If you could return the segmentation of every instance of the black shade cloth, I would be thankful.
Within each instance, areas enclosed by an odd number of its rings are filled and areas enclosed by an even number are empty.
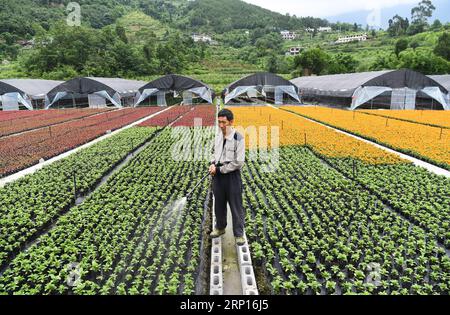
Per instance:
[[[27,94],[30,98],[34,99],[43,98],[51,90],[63,82],[63,81],[44,80],[36,79],[7,79],[3,80],[0,80],[0,95],[16,92],[22,94]]]
[[[448,93],[445,87],[429,77],[424,75],[421,73],[408,69],[400,69],[383,74],[366,82],[363,86],[382,86],[389,87],[395,89],[407,87],[408,88],[416,90],[421,90],[426,87],[439,87],[442,92]]]
[[[146,89],[157,89],[163,91],[185,91],[194,88],[204,87],[212,91],[212,90],[209,86],[202,82],[191,78],[179,75],[174,74],[170,74],[150,82],[141,87],[139,90],[142,93]]]
[[[245,77],[232,83],[223,90],[222,95],[225,95],[226,92],[230,92],[236,88],[240,86],[294,86],[296,91],[299,89],[291,82],[275,74],[267,72],[259,72],[261,73],[256,73]]]
[[[58,92],[64,92],[85,95],[101,91],[106,91],[111,97],[116,93],[122,94],[136,93],[138,90],[145,82],[141,81],[129,80],[117,78],[107,78],[85,77],[80,77],[65,82],[57,86],[48,93],[48,97],[52,100]]]

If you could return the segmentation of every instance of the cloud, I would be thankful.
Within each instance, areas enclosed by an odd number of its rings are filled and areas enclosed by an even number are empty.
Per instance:
[[[271,0],[243,0],[246,2],[254,4],[273,11],[283,13],[283,14],[288,13],[292,15],[303,16],[326,17],[365,10],[370,11],[406,4],[416,5],[421,0],[361,0],[363,1],[347,0],[279,0],[275,1]]]

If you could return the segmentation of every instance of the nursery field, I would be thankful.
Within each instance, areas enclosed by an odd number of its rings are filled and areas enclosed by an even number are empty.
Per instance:
[[[68,213],[60,217],[51,232],[44,235],[26,251],[18,254],[0,278],[0,293],[43,294],[174,294],[179,293],[192,294],[201,286],[200,271],[204,210],[208,202],[207,181],[194,192],[194,196],[183,209],[175,206],[176,199],[186,194],[191,185],[206,169],[207,163],[202,161],[196,162],[173,161],[170,148],[177,141],[183,141],[194,136],[190,128],[184,128],[180,139],[173,139],[168,128],[152,141],[149,146],[97,191],[80,205],[72,208]],[[72,289],[65,284],[70,271],[66,267],[73,262],[79,262],[81,283]],[[148,136],[152,129],[135,127],[126,133],[125,137]],[[205,128],[197,140],[207,146],[212,144],[212,128]],[[108,153],[109,146],[105,145],[95,149]],[[49,199],[44,194],[43,199]]]
[[[215,114],[216,110],[214,106],[206,105],[196,105],[193,110],[186,114],[173,124],[173,127],[178,127],[183,126],[188,127],[198,126],[215,126]]]
[[[63,110],[50,110],[42,111],[35,115],[23,117],[23,111],[3,112],[7,114],[0,113],[0,137],[35,129],[62,123],[95,115],[104,112],[111,110],[109,109],[67,109]]]
[[[237,124],[245,128],[252,126],[275,126],[280,128],[280,165],[276,172],[261,171],[266,159],[250,161],[244,173],[245,203],[249,225],[246,230],[249,237],[256,269],[265,282],[266,293],[283,294],[422,294],[449,294],[450,266],[449,254],[450,242],[450,179],[441,176],[437,176],[370,145],[338,133],[290,113],[271,108],[257,107],[232,108],[237,118]],[[369,281],[375,273],[377,281]]]
[[[376,142],[444,168],[450,170],[450,130],[445,127],[445,123],[440,127],[427,125],[376,115],[369,115],[355,111],[351,111],[319,107],[303,107],[287,106],[282,108],[294,112],[306,117],[360,136]],[[439,111],[439,115],[445,118],[447,114]],[[437,113],[433,115],[428,113],[428,117],[437,117]]]
[[[244,174],[245,196],[245,207],[247,211],[247,235],[250,239],[254,263],[268,283],[268,293],[279,294],[418,294],[449,293],[450,260],[444,249],[439,246],[433,234],[414,224],[394,209],[390,209],[382,200],[362,185],[329,166],[327,166],[306,147],[293,147],[281,148],[280,172],[263,173],[258,163],[250,163]]]
[[[279,110],[271,107],[237,107],[232,109],[236,116],[235,125],[245,128],[254,127],[259,128],[260,126],[267,127],[269,133],[267,145],[271,146],[271,138],[270,127],[274,126],[279,129],[279,143],[281,146],[294,145],[306,145],[315,149],[319,153],[331,157],[354,157],[362,161],[373,164],[398,163],[404,162],[396,156],[385,152],[376,148],[371,145],[340,133],[334,131],[318,124],[296,116],[288,112]],[[249,137],[251,129],[246,131],[247,139],[246,143],[248,149],[255,149],[258,143],[252,142]]]
[[[152,107],[150,108],[126,109],[102,113],[94,116],[86,117],[80,119],[59,124],[8,137],[4,137],[0,138],[0,177],[3,177],[38,163],[40,159],[48,159],[70,150],[90,141],[103,135],[109,130],[113,131],[145,117],[158,112],[161,108]],[[38,116],[34,119],[39,120],[40,117],[48,115],[45,111],[35,111]],[[16,123],[21,124],[23,118]]]
[[[95,187],[102,177],[130,151],[154,135],[157,129],[153,128],[143,129],[133,128],[100,142],[87,149],[78,152],[65,159],[56,162],[34,174],[23,178],[0,189],[1,228],[0,233],[0,266],[3,265],[22,249],[34,238],[40,234],[53,221],[75,204],[75,199],[86,194]],[[76,187],[74,187],[73,176],[76,180]]]
[[[184,204],[180,201],[206,173],[214,138],[215,106],[198,105],[194,106],[176,106],[148,120],[43,168],[0,189],[0,294],[209,294],[210,242],[207,236],[211,229],[212,194],[209,180],[203,181]],[[244,207],[246,211],[246,231],[259,292],[265,294],[450,294],[450,178],[433,174],[381,149],[325,127],[288,111],[265,106],[233,107],[237,130],[246,133],[247,161],[242,173]],[[267,143],[269,151],[259,150],[255,146]],[[362,117],[386,118],[359,113]],[[417,122],[418,127],[433,128]],[[261,136],[268,129],[267,139]],[[132,119],[121,116],[120,121]],[[201,159],[193,154],[201,152]],[[271,150],[278,143],[279,149]]]
[[[193,106],[175,106],[165,112],[150,119],[148,119],[139,125],[139,126],[144,127],[165,127],[173,123],[179,119],[182,116],[190,112],[194,109]]]
[[[440,127],[450,128],[450,112],[446,111],[422,110],[362,110],[361,112],[378,116],[391,118],[433,126]]]

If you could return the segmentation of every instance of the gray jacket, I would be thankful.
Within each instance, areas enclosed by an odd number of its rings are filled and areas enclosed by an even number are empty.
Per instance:
[[[211,164],[216,164],[222,165],[216,168],[218,173],[225,174],[242,169],[244,165],[245,161],[245,138],[241,134],[237,132],[233,128],[233,131],[226,138],[225,148],[223,144],[224,139],[223,134],[221,131],[216,135],[215,140],[214,152],[211,160]]]

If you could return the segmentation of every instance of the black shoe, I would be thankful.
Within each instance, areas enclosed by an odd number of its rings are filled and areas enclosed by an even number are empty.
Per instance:
[[[225,229],[214,229],[214,231],[210,233],[210,237],[211,239],[219,237],[222,235],[224,235],[226,231]]]
[[[241,246],[245,245],[245,238],[243,237],[237,237],[235,238],[236,244],[236,245]]]

